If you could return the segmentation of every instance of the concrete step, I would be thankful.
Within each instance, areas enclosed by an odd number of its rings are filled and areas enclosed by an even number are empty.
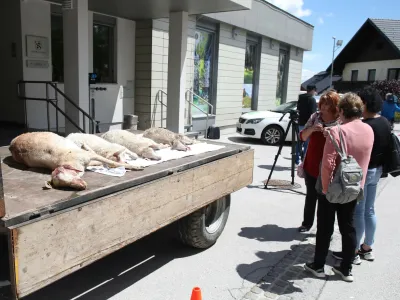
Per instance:
[[[184,129],[186,132],[190,132],[193,127],[193,125],[191,124],[186,124],[188,125],[184,125]]]
[[[185,136],[187,136],[193,138],[198,139],[200,135],[200,132],[185,132]]]

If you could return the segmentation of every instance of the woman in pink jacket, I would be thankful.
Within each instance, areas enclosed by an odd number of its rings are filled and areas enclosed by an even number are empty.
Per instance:
[[[353,217],[355,208],[357,201],[350,202],[346,204],[333,204],[328,201],[325,196],[329,185],[333,177],[335,169],[340,161],[340,157],[336,151],[331,141],[328,137],[325,144],[323,157],[321,165],[322,194],[318,196],[317,225],[316,247],[315,251],[314,262],[305,264],[305,269],[311,272],[318,277],[325,277],[324,267],[330,244],[331,237],[334,231],[335,214],[337,214],[338,223],[342,238],[342,253],[343,259],[340,265],[333,267],[333,271],[341,276],[344,281],[353,282],[352,268],[352,264],[357,246],[356,243],[356,233],[353,223]],[[339,110],[339,115],[342,122],[341,129],[344,140],[344,147],[348,155],[352,155],[363,170],[363,175],[361,186],[363,189],[365,181],[374,140],[374,136],[372,128],[360,120],[362,113],[363,102],[355,93],[347,93],[343,97],[338,106]],[[340,146],[340,141],[338,131],[338,127],[332,127],[330,130],[331,135],[337,142]]]

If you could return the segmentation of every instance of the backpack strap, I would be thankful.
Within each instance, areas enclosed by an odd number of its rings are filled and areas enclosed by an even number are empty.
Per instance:
[[[338,129],[340,140],[341,146],[340,148],[337,142],[332,136],[329,130],[328,129],[328,134],[337,152],[341,158],[342,160],[347,158],[347,155],[345,151],[344,150],[343,143],[343,139],[342,132],[340,128],[340,126],[338,123]]]
[[[338,125],[337,124],[338,128],[338,129],[340,141],[342,154],[344,157],[342,158],[346,159],[348,155],[345,149],[344,145],[345,145],[342,131],[339,123]]]

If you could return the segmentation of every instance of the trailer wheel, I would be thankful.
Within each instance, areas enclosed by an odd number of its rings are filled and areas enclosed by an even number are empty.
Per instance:
[[[182,242],[187,245],[197,248],[205,249],[215,244],[224,229],[229,215],[230,205],[230,195],[227,195],[202,208],[183,218],[178,221],[179,235]]]

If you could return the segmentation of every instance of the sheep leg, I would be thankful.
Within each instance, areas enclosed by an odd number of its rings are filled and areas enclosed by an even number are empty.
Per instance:
[[[130,157],[131,157],[132,160],[136,160],[139,156],[135,153],[129,150],[130,149],[125,149],[125,153]]]
[[[139,171],[144,169],[144,167],[138,167],[134,166],[124,163],[115,162],[105,158],[96,154],[97,155],[92,155],[90,158],[90,160],[99,161],[107,164],[111,167],[117,167],[122,166],[126,168],[127,169]]]
[[[90,148],[92,147],[89,147],[86,143],[82,143],[82,144],[81,148],[93,154],[96,154],[97,155],[95,151]]]
[[[99,161],[90,161],[88,165],[89,166],[103,166],[103,163]]]

